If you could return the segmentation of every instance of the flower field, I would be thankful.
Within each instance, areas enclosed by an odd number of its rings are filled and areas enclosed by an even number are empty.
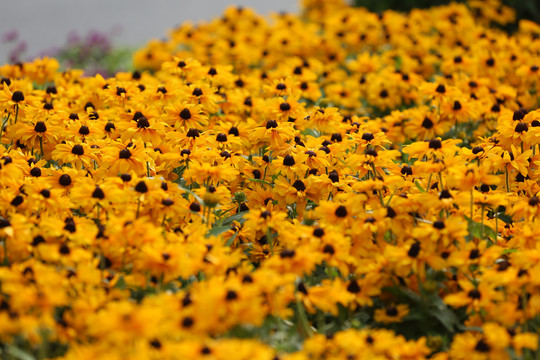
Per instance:
[[[338,1],[304,0],[302,13],[261,16],[247,8],[235,7],[207,23],[179,25],[161,41],[152,41],[134,54],[135,72],[120,72],[111,78],[83,76],[83,70],[62,70],[52,57],[0,67],[0,353],[3,359],[258,359],[262,360],[375,359],[539,359],[540,318],[540,79],[540,25],[523,19],[513,34],[500,29],[515,20],[513,10],[493,0],[377,14]]]

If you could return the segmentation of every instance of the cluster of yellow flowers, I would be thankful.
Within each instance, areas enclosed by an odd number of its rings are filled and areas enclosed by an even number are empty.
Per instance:
[[[114,78],[84,77],[79,69],[60,72],[54,58],[0,67],[0,351],[3,358],[124,359],[440,359],[504,359],[539,356],[540,305],[540,171],[540,25],[522,20],[516,33],[509,34],[491,25],[513,21],[513,12],[495,0],[453,4],[405,14],[387,11],[379,15],[335,1],[305,0],[302,15],[280,14],[267,19],[246,8],[229,8],[223,16],[207,23],[182,25],[171,31],[169,39],[151,42],[133,56],[138,72],[116,74]]]

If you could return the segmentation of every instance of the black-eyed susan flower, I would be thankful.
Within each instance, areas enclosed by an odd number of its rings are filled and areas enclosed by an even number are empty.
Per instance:
[[[138,175],[143,175],[146,171],[146,163],[148,160],[145,154],[144,148],[141,143],[136,143],[131,146],[127,146],[119,142],[110,144],[108,147],[102,149],[102,166],[113,173],[126,173],[133,172]]]
[[[84,167],[85,168],[91,168],[93,169],[97,160],[96,151],[87,144],[85,143],[76,143],[67,141],[67,142],[56,145],[52,153],[52,158],[57,161],[61,163],[72,163],[78,168]]]

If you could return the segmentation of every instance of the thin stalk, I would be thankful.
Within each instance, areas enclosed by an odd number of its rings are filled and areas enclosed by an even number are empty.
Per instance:
[[[496,235],[495,241],[495,245],[498,241],[498,213],[499,212],[495,211],[495,237]]]
[[[18,104],[14,105],[16,106],[16,112],[14,122],[15,125],[17,122],[18,117],[19,113],[19,106]]]
[[[376,180],[377,178],[377,174],[376,167],[374,163],[371,163],[373,179]],[[381,205],[384,207],[384,201],[382,193],[380,190],[377,190],[377,194],[378,194]]]
[[[392,199],[396,193],[398,189],[397,185],[395,188],[395,189],[387,201],[386,206],[387,207],[388,207]]]
[[[147,177],[150,177],[150,166],[148,161],[146,161],[146,167],[147,173]],[[144,142],[144,143],[144,147],[146,150],[147,146],[146,142]]]
[[[481,236],[483,240],[484,238],[484,209],[484,205],[482,205],[481,208]]]
[[[3,265],[5,266],[9,265],[8,253],[7,248],[7,238],[4,238],[3,241],[4,256]]]
[[[42,342],[40,346],[39,351],[38,359],[42,360],[48,358],[49,346],[49,337],[46,330],[42,330],[41,332]]]
[[[203,219],[208,226],[210,223],[210,207],[205,204],[203,210]]]
[[[165,223],[166,219],[166,214],[164,214],[163,217],[161,224],[161,227],[163,227]]]
[[[428,182],[426,190],[428,193],[431,187],[431,185],[432,177],[433,173],[430,173],[430,175],[428,179]]]
[[[42,136],[39,136],[39,140],[41,153],[41,157],[43,160],[44,156],[43,141],[43,140]]]
[[[508,168],[506,165],[505,169],[505,173],[506,187],[507,193],[511,192],[510,191],[509,186],[509,175]]]
[[[164,292],[163,291],[164,281],[164,273],[162,272],[159,279],[157,292],[160,293]]]
[[[271,255],[274,255],[274,247],[273,240],[271,236],[271,232],[269,227],[266,234],[268,244],[269,244]]]
[[[7,118],[5,120],[2,125],[0,129],[0,141],[1,143],[1,139],[3,134],[4,128],[5,128],[7,123],[9,120],[11,114],[8,114]]]
[[[96,206],[97,210],[96,208],[96,212],[97,220],[99,224],[101,223],[100,220],[100,211],[101,207],[99,203],[97,203]]]
[[[323,312],[319,311],[317,315],[317,332],[320,333],[324,334],[325,320],[324,316],[325,316]]]
[[[472,222],[473,220],[473,212],[474,208],[473,195],[474,188],[471,188],[470,193],[470,218]]]

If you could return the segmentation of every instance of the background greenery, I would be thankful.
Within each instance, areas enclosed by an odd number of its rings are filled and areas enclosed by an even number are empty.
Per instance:
[[[366,7],[372,11],[379,12],[389,9],[400,11],[408,11],[414,8],[422,8],[439,5],[447,4],[453,1],[445,0],[354,0],[354,5]],[[540,1],[536,0],[502,0],[503,3],[515,9],[518,19],[529,19],[534,21],[540,23]],[[452,0],[459,2],[466,2],[462,0]]]

